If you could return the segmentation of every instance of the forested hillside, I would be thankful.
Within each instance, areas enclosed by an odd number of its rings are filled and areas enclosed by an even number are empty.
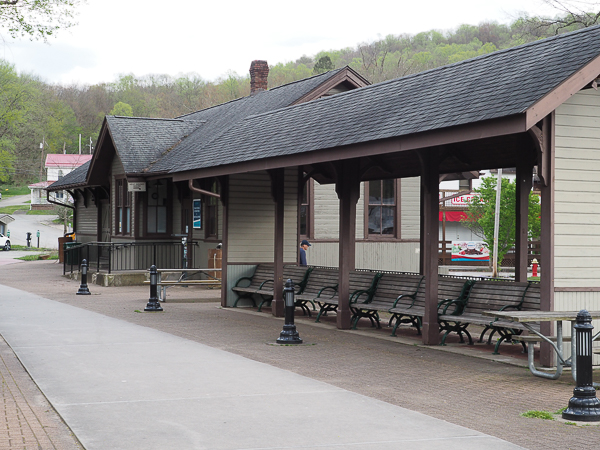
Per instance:
[[[199,74],[137,76],[132,74],[122,75],[116,81],[93,85],[49,85],[32,75],[19,74],[16,68],[0,59],[0,182],[35,182],[39,176],[42,159],[40,143],[45,142],[44,153],[77,153],[79,134],[83,135],[83,151],[88,152],[90,137],[95,143],[104,115],[111,114],[147,117],[174,117],[247,95],[250,90],[249,75],[233,73],[215,81],[206,81]],[[359,44],[352,48],[324,51],[312,56],[302,56],[298,61],[272,64],[269,77],[269,88],[310,76],[314,74],[348,65],[360,73],[373,83],[404,76],[524,43],[560,32],[570,31],[583,26],[576,23],[560,29],[553,27],[535,27],[535,20],[521,18],[508,26],[491,22],[476,26],[464,25],[455,30],[447,31],[432,30],[414,35],[401,34],[388,36],[378,41]]]

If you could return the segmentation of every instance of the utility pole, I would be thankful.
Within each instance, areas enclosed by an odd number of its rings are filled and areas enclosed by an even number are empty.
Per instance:
[[[44,158],[44,149],[45,141],[45,137],[44,135],[42,142],[43,143],[40,143],[41,154],[41,158],[40,171],[39,181],[42,181],[43,179]]]
[[[498,277],[498,242],[499,232],[500,210],[501,193],[502,175],[502,168],[498,168],[497,188],[496,195],[494,232],[493,253],[493,270],[492,277]]]

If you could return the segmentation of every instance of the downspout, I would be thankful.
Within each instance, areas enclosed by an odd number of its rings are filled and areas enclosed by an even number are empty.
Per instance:
[[[189,180],[188,181],[188,186],[190,190],[206,195],[221,199],[220,198],[220,194],[209,191],[195,187],[193,185],[193,180],[191,179]]]
[[[73,211],[73,232],[75,232],[76,216],[77,211],[75,206],[58,202],[56,201],[51,200],[49,195],[50,191],[46,190],[47,197],[47,201],[52,204],[54,204],[60,206],[71,208]],[[67,190],[71,196],[75,199],[74,193],[71,192]]]

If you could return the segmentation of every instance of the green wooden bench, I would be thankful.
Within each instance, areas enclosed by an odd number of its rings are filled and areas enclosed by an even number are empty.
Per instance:
[[[388,312],[394,305],[398,301],[399,297],[414,299],[424,277],[422,275],[414,273],[383,273],[378,283],[374,294],[370,297],[367,291],[362,291],[355,294],[350,305],[351,310],[353,314],[352,319],[352,329],[356,329],[358,322],[361,318],[368,318],[373,326],[381,329],[379,312]]]
[[[482,342],[486,332],[498,333],[500,337],[494,350],[497,355],[499,346],[503,341],[510,340],[513,335],[522,333],[524,328],[519,330],[518,324],[499,321],[483,315],[482,312],[491,310],[500,311],[509,308],[516,310],[523,308],[526,294],[532,283],[526,282],[516,282],[501,280],[482,280],[474,283],[465,298],[443,303],[438,310],[438,321],[440,325],[440,331],[444,332],[441,344],[445,346],[445,340],[450,333],[455,332],[460,336],[460,342],[464,342],[463,334],[467,336],[470,345],[473,345],[472,337],[467,329],[469,325],[477,325],[485,327],[478,340]],[[535,295],[529,298],[533,299]]]
[[[390,326],[393,322],[392,336],[396,336],[397,328],[403,323],[409,324],[417,329],[417,334],[421,334],[422,319],[425,312],[425,280],[423,279],[418,289],[417,293],[414,297],[404,295],[398,296],[396,300],[388,312],[392,315],[389,322]],[[443,275],[438,275],[438,308],[445,303],[462,299],[468,292],[474,280]]]
[[[255,307],[256,305],[254,295],[260,295],[263,301],[270,295],[272,299],[272,287],[271,290],[271,294],[269,294],[268,287],[268,282],[272,283],[273,277],[273,264],[258,264],[252,276],[248,277],[242,277],[237,280],[232,290],[236,293],[237,297],[232,307],[237,307],[238,302],[242,299],[250,299]],[[267,286],[264,291],[265,284]]]
[[[301,308],[304,315],[312,316],[310,305],[313,311],[316,310],[315,303],[315,299],[321,295],[333,297],[337,291],[337,286],[339,278],[339,272],[337,268],[310,267],[310,272],[306,283],[303,290],[295,295],[295,306]]]
[[[350,296],[349,300],[351,304],[355,295],[364,295],[366,300],[370,300],[371,296],[375,293],[376,286],[382,274],[369,271],[355,271],[349,272],[349,288]],[[323,288],[314,300],[319,306],[319,312],[315,321],[319,322],[322,315],[325,315],[329,312],[337,312],[339,301],[337,284],[334,286],[328,286]]]
[[[286,265],[283,269],[283,280],[284,284],[290,278],[294,284],[295,293],[300,294],[304,291],[312,268],[307,268],[306,266],[292,265]],[[258,307],[258,312],[260,312],[264,304],[272,302],[274,293],[273,294],[274,279],[264,281],[258,292],[261,296],[262,300]]]

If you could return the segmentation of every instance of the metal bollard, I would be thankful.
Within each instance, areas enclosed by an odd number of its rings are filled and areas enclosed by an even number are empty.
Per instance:
[[[294,295],[294,286],[292,280],[288,279],[285,285],[284,292],[285,314],[285,322],[279,338],[275,341],[279,344],[300,344],[303,342],[300,338],[294,323],[295,302]]]
[[[573,391],[573,396],[570,400],[567,408],[562,414],[562,418],[568,420],[591,422],[600,421],[600,401],[596,396],[596,391],[593,385],[592,354],[592,333],[593,327],[591,323],[592,318],[587,310],[581,310],[578,314],[574,327],[575,331],[576,345],[576,355],[570,356],[576,359],[576,365],[577,369],[576,378],[576,386]]]
[[[157,293],[158,273],[156,266],[152,265],[150,269],[150,297],[148,302],[144,311],[152,312],[163,311],[163,309],[160,305]]]
[[[77,293],[75,294],[80,295],[91,295],[91,294],[88,288],[87,279],[88,266],[87,261],[86,259],[83,259],[81,265],[81,281],[79,289]]]

